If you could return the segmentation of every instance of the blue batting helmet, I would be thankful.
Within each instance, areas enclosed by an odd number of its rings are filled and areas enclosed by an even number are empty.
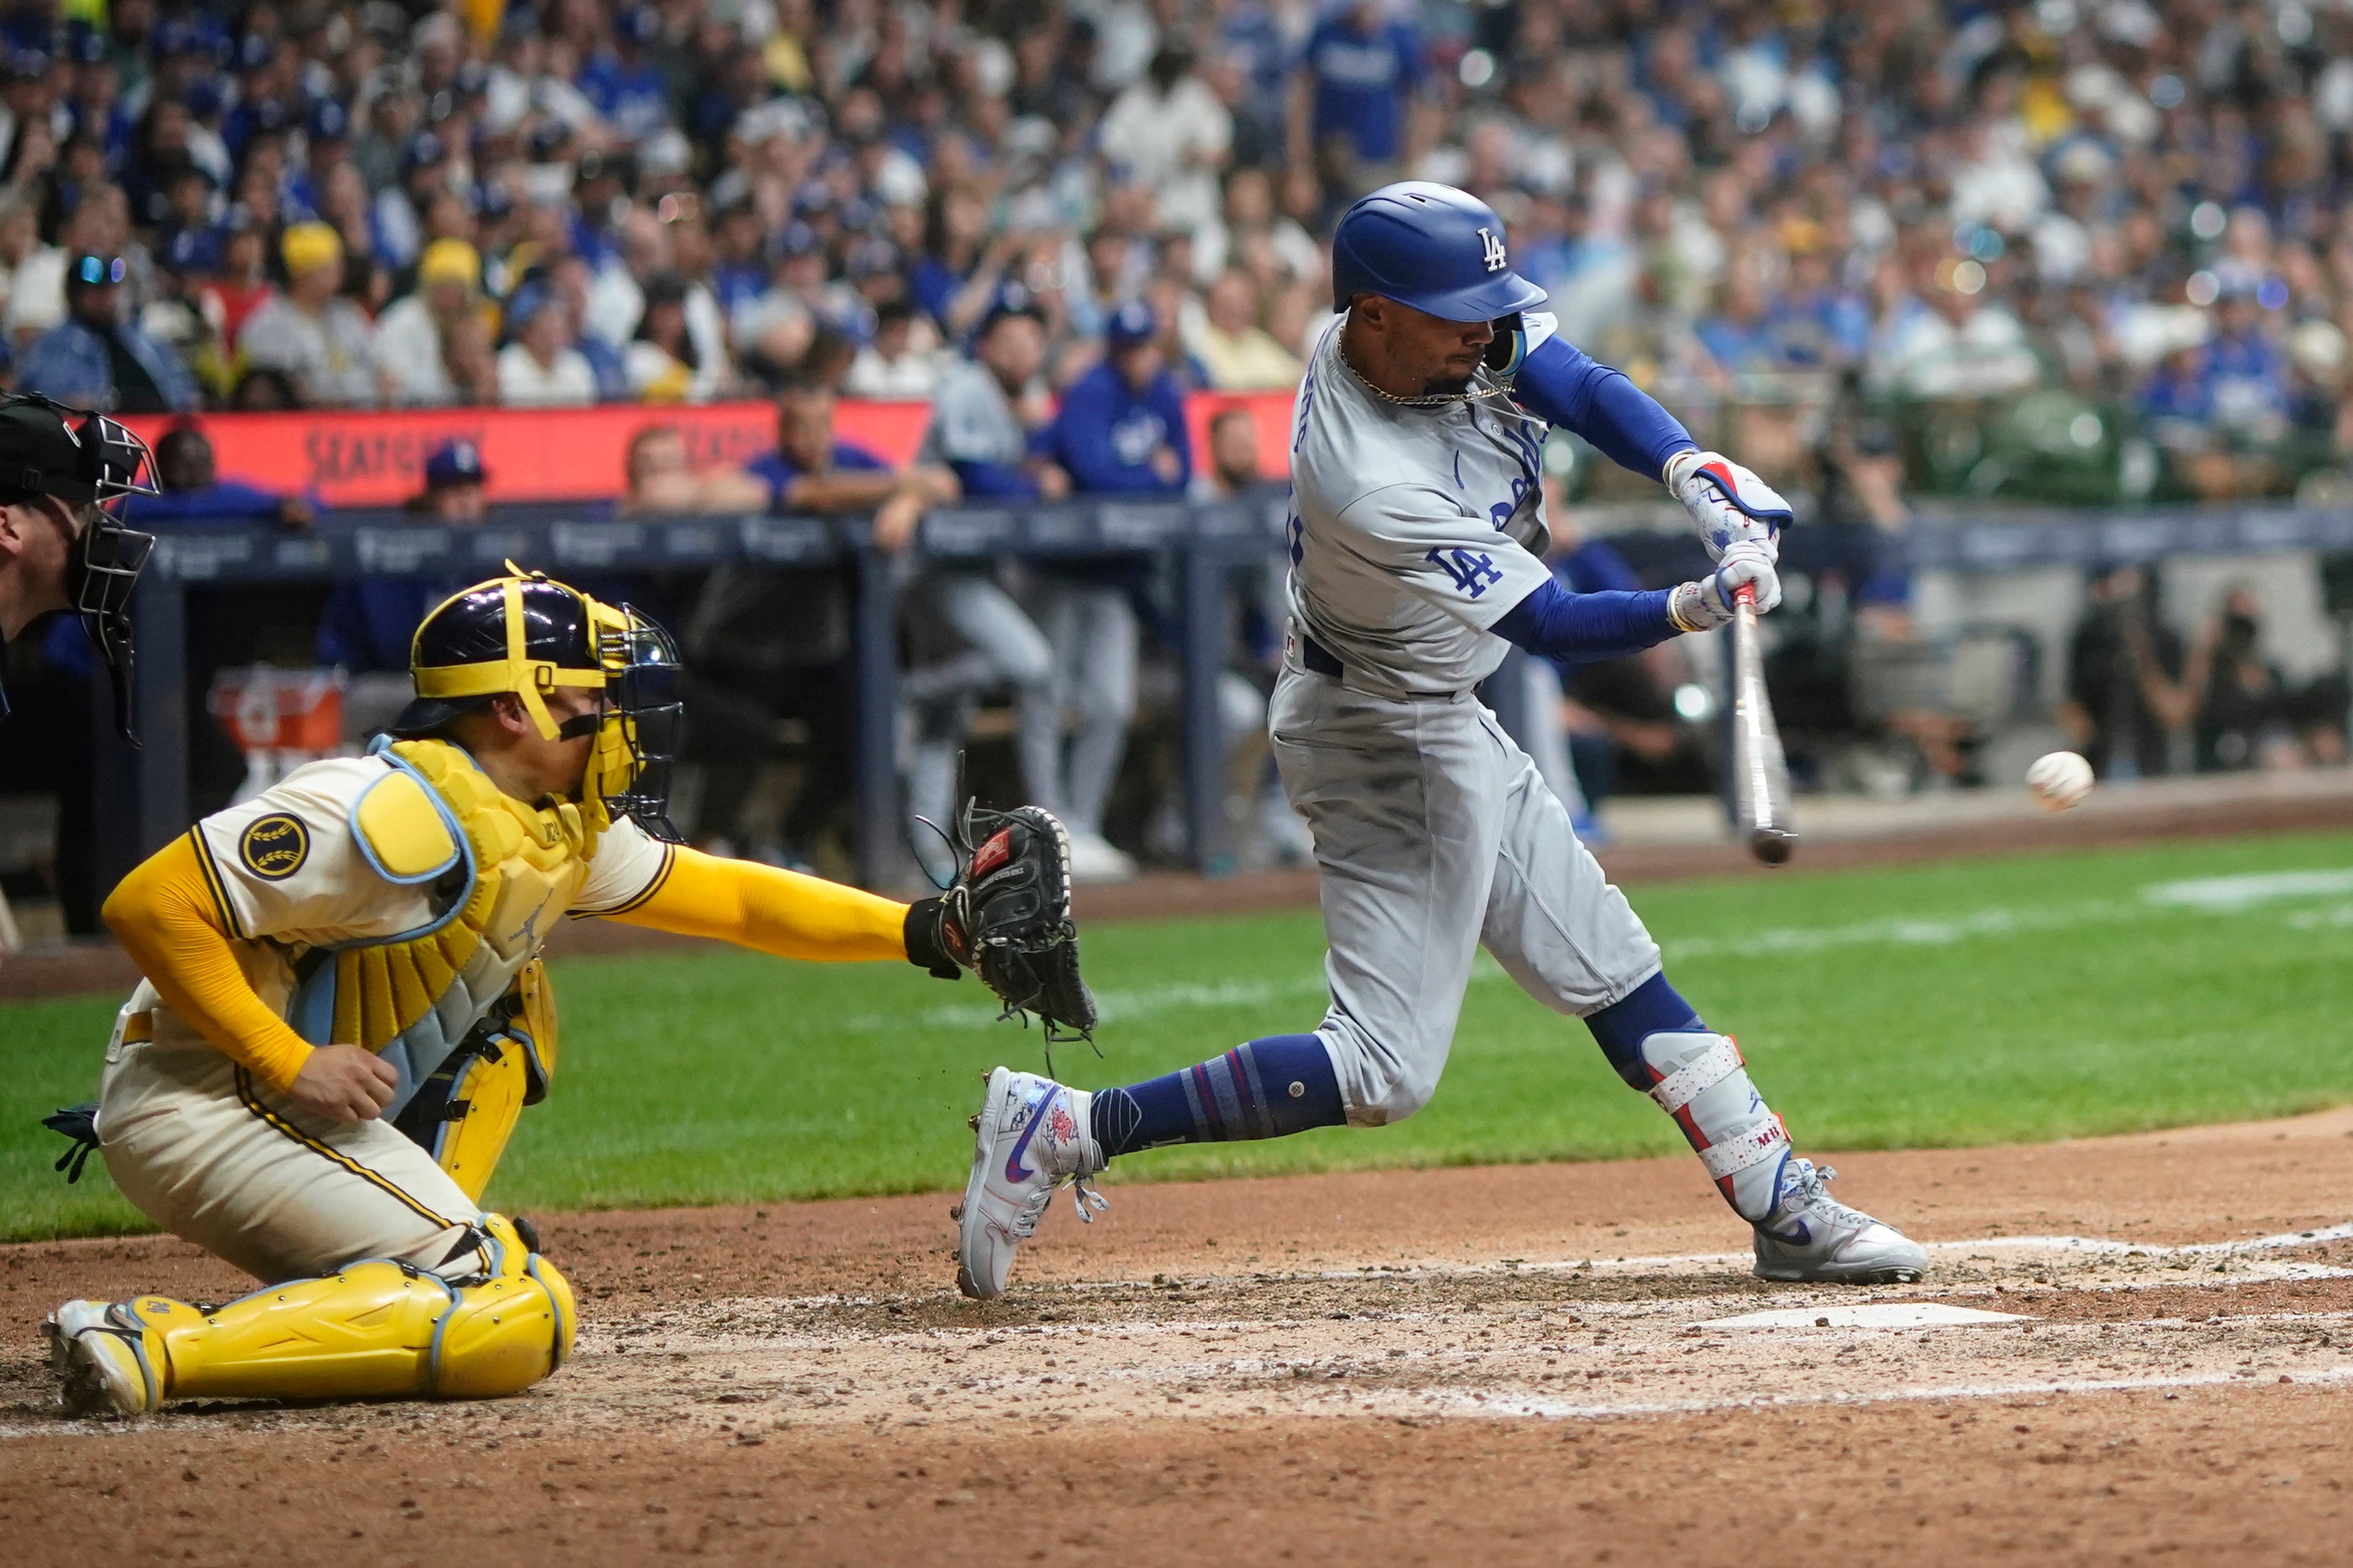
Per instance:
[[[1468,193],[1436,183],[1414,181],[1387,185],[1358,200],[1344,214],[1335,232],[1333,249],[1334,309],[1344,311],[1357,293],[1377,294],[1448,321],[1487,321],[1541,305],[1547,294],[1510,269],[1503,222],[1491,207]]]

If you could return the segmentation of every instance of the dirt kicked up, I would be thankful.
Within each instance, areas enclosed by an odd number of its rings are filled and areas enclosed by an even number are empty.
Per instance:
[[[2026,1562],[2344,1562],[2353,1452],[2353,1110],[2277,1122],[2043,1146],[1853,1156],[1837,1190],[1929,1242],[1934,1273],[1919,1285],[1862,1290],[1766,1286],[1747,1277],[1743,1232],[1683,1160],[1112,1187],[1113,1214],[1084,1231],[1059,1208],[1001,1302],[979,1307],[954,1295],[945,1194],[774,1208],[540,1216],[550,1248],[581,1286],[586,1323],[575,1359],[524,1397],[477,1405],[195,1406],[132,1426],[56,1417],[34,1324],[68,1294],[232,1294],[238,1279],[173,1241],[16,1247],[0,1259],[9,1328],[0,1357],[0,1527],[16,1561],[250,1561],[359,1547],[375,1563],[444,1562],[466,1541],[512,1561],[623,1564],[681,1555],[797,1563],[1258,1562],[1581,1561]]]

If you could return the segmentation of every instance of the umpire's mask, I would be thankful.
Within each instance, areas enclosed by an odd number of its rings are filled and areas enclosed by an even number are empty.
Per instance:
[[[136,640],[128,609],[136,584],[155,543],[154,535],[125,527],[121,515],[131,496],[158,496],[149,447],[136,434],[106,415],[69,407],[41,395],[22,394],[0,397],[0,505],[29,505],[49,498],[64,510],[55,520],[69,537],[64,592],[109,674],[118,730],[134,746],[138,743],[131,699]],[[0,689],[0,718],[7,713],[5,689]]]
[[[627,816],[657,838],[676,843],[680,837],[667,816],[670,778],[683,728],[678,657],[667,632],[629,605],[609,606],[543,574],[524,574],[510,561],[508,575],[476,584],[447,599],[425,618],[412,642],[411,668],[417,696],[387,730],[400,739],[439,736],[453,720],[501,694],[515,694],[546,740],[596,736],[581,790],[581,809],[593,830],[601,831],[615,816]],[[546,708],[543,693],[565,685],[598,690],[601,710],[558,723]]]

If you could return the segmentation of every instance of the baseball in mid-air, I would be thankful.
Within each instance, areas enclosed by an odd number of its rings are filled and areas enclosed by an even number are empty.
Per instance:
[[[2026,784],[2041,804],[2052,811],[2064,811],[2079,804],[2089,795],[2094,781],[2092,766],[2082,755],[2072,752],[2055,752],[2040,757],[2027,771]]]

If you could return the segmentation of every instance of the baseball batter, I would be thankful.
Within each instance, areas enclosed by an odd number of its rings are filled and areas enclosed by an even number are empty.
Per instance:
[[[1069,936],[1068,906],[1039,895],[1067,885],[1067,846],[1051,819],[1031,808],[964,820],[986,835],[944,897],[907,906],[788,871],[702,855],[676,843],[667,819],[668,772],[682,715],[669,637],[638,613],[512,569],[437,606],[412,644],[413,700],[369,755],[311,763],[252,800],[203,820],[123,879],[103,913],[144,976],[113,1026],[97,1103],[55,1118],[98,1150],[122,1193],[158,1224],[253,1274],[264,1288],[226,1305],[201,1307],[159,1296],[65,1302],[47,1323],[67,1407],[138,1415],[177,1397],[477,1396],[515,1393],[554,1372],[574,1341],[574,1294],[525,1224],[481,1208],[480,1199],[522,1109],[546,1094],[558,1060],[554,1003],[538,954],[558,919],[593,915],[809,960],[907,959],[948,979],[976,966],[1011,1008],[1050,999],[1077,1026],[1092,1022]],[[987,931],[1006,952],[978,951]]]
[[[1726,623],[1743,589],[1763,612],[1779,603],[1775,540],[1788,507],[1752,473],[1696,444],[1654,400],[1552,334],[1542,291],[1511,271],[1503,224],[1483,202],[1441,184],[1385,186],[1349,208],[1334,237],[1335,309],[1345,313],[1319,344],[1294,405],[1287,657],[1270,710],[1271,739],[1285,792],[1314,830],[1327,941],[1328,1007],[1315,1032],[1263,1037],[1156,1080],[1092,1092],[1001,1068],[990,1075],[959,1225],[959,1285],[969,1296],[996,1297],[1056,1187],[1074,1184],[1082,1218],[1106,1205],[1087,1181],[1117,1156],[1164,1144],[1279,1136],[1324,1125],[1382,1126],[1420,1110],[1439,1083],[1479,946],[1542,1004],[1584,1020],[1618,1073],[1676,1120],[1723,1196],[1755,1229],[1755,1272],[1768,1279],[1875,1281],[1917,1278],[1926,1254],[1894,1229],[1835,1201],[1753,1084],[1733,1039],[1710,1029],[1662,974],[1659,947],[1571,830],[1567,813],[1472,690],[1516,645],[1554,658],[1610,658]],[[1717,566],[1707,578],[1653,592],[1567,594],[1547,574],[1539,455],[1550,425],[1572,429],[1617,462],[1662,481],[1689,510]]]

